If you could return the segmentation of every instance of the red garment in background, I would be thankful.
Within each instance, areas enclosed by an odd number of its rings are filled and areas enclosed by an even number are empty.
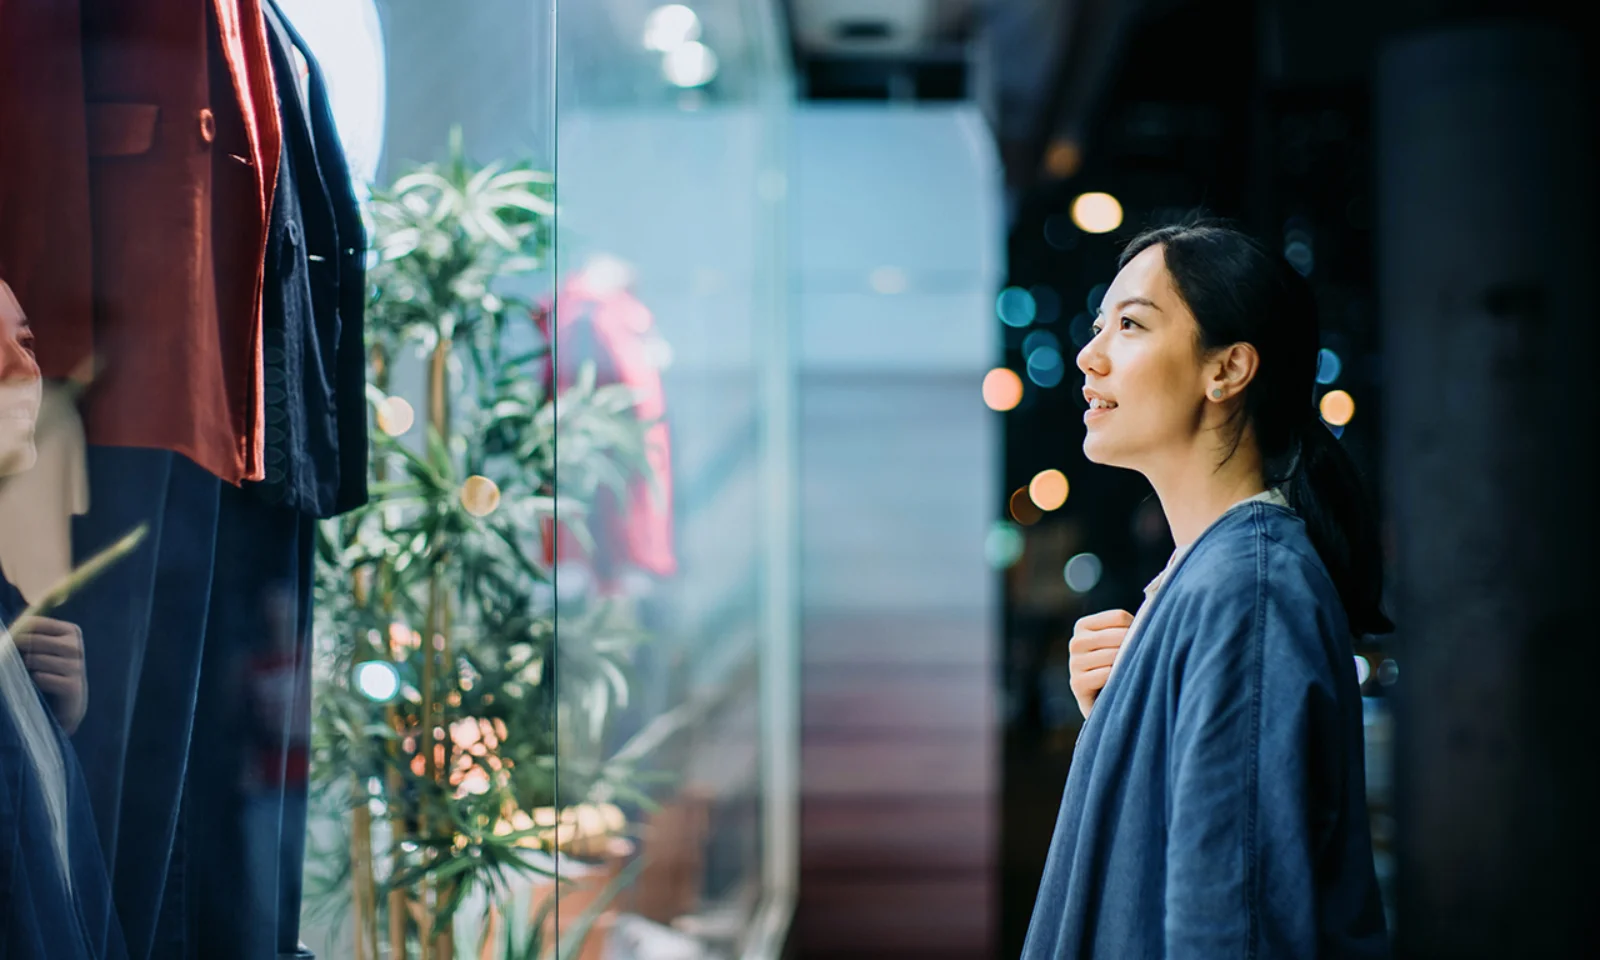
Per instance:
[[[562,391],[572,384],[585,361],[594,363],[597,385],[626,384],[639,399],[634,410],[641,421],[652,423],[645,436],[649,474],[630,483],[625,504],[604,488],[597,496],[588,520],[597,555],[591,556],[577,538],[561,524],[553,538],[547,525],[545,544],[547,562],[584,561],[593,570],[602,589],[614,588],[627,565],[661,577],[674,574],[677,567],[673,541],[673,505],[669,431],[664,419],[666,408],[661,376],[650,350],[654,324],[652,313],[629,291],[593,283],[589,274],[581,272],[568,279],[557,296],[556,351],[556,387]],[[542,333],[550,339],[548,300],[536,319]],[[546,366],[546,389],[550,385]]]

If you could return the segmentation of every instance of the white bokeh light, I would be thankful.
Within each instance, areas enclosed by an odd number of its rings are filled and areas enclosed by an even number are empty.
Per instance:
[[[680,4],[671,4],[659,7],[652,11],[646,19],[643,42],[647,49],[667,53],[699,38],[701,31],[699,17],[689,8]]]
[[[399,680],[398,673],[392,664],[383,660],[369,660],[358,664],[355,669],[355,681],[357,689],[369,699],[380,703],[387,702],[395,697],[399,688]]]
[[[715,53],[708,47],[698,42],[691,41],[683,44],[665,54],[663,58],[663,73],[668,81],[678,87],[687,88],[699,87],[709,83],[716,76],[719,65]]]

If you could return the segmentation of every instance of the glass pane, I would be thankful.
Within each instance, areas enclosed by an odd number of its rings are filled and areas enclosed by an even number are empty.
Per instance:
[[[784,72],[765,5],[725,1],[682,6],[559,4],[557,36],[557,284],[553,298],[558,418],[556,516],[558,791],[563,834],[557,858],[566,884],[557,908],[564,949],[582,944],[578,956],[735,956],[745,947],[777,861],[766,831],[774,824],[768,770],[786,748],[763,715],[763,672],[783,669],[773,650],[783,500],[774,496],[775,427],[788,360],[783,338],[780,248]]]
[[[366,361],[373,416],[372,503],[325,524],[319,546],[311,827],[306,868],[305,939],[320,957],[447,958],[484,955],[551,956],[551,839],[556,757],[553,687],[554,598],[545,530],[552,503],[555,432],[538,304],[552,282],[554,209],[553,7],[528,0],[493,0],[468,7],[396,1],[383,6],[384,109],[340,117],[347,140],[382,135],[363,206],[370,234]],[[351,87],[370,84],[335,5],[303,0],[292,10],[326,45],[318,54],[331,63],[348,62]]]

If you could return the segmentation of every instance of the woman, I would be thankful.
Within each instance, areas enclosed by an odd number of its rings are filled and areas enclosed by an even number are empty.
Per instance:
[[[1063,958],[1380,957],[1389,954],[1365,807],[1361,705],[1350,640],[1352,633],[1385,632],[1378,537],[1352,462],[1320,421],[1312,402],[1319,338],[1312,293],[1303,278],[1248,237],[1228,227],[1205,223],[1155,229],[1129,244],[1078,364],[1085,375],[1085,453],[1091,461],[1140,471],[1154,487],[1178,548],[1133,618],[1118,610],[1081,620],[1071,646],[1072,683],[1085,717],[1023,955],[1026,960]]]
[[[80,768],[67,737],[85,715],[86,699],[82,636],[75,624],[46,617],[20,617],[28,603],[0,569],[0,960],[115,960],[127,956],[112,909],[110,887]],[[34,432],[40,402],[40,371],[27,345],[25,318],[8,285],[0,279],[0,479],[32,467],[35,459]]]

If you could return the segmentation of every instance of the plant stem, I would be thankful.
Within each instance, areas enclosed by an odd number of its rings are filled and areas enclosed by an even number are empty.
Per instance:
[[[351,836],[352,898],[355,915],[353,936],[354,960],[378,960],[377,914],[371,840],[372,817],[358,776],[352,784],[353,811]]]

